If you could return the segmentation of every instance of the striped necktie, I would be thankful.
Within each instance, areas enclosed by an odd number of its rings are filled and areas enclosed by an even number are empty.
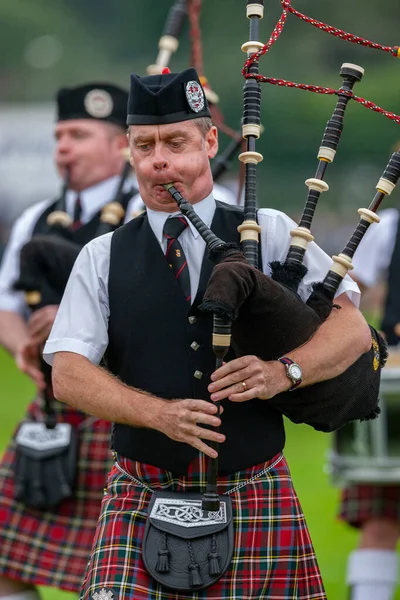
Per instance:
[[[184,294],[187,301],[190,302],[191,298],[190,280],[189,271],[186,258],[183,250],[178,238],[180,235],[189,224],[183,216],[178,216],[169,218],[165,221],[163,232],[168,241],[165,255],[171,269]]]
[[[76,197],[76,199],[74,209],[73,220],[72,229],[74,230],[78,229],[82,225],[81,221],[82,207],[80,198],[79,193]]]

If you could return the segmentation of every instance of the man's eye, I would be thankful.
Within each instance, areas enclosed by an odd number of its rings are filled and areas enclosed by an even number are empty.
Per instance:
[[[148,150],[150,146],[149,144],[139,144],[138,146],[137,144],[137,149],[144,151]]]
[[[172,141],[171,143],[170,141],[170,146],[173,148],[177,149],[182,147],[183,143],[184,142],[178,141]]]

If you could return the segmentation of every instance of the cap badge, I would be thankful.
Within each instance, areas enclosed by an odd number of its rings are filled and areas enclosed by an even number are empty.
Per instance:
[[[113,101],[111,95],[107,91],[100,89],[94,89],[87,93],[84,99],[84,104],[85,108],[89,115],[95,118],[106,118],[112,113],[113,109]]]
[[[192,80],[187,83],[185,90],[186,96],[189,106],[192,111],[197,113],[203,110],[205,105],[204,97],[204,93],[200,84],[196,81]]]

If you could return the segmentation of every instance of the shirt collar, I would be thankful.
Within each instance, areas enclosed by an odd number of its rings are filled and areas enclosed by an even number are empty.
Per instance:
[[[156,237],[161,245],[163,242],[163,230],[165,222],[170,216],[176,216],[182,213],[178,210],[172,213],[168,212],[158,211],[148,208],[147,213],[150,225]],[[206,225],[210,227],[214,214],[216,205],[212,192],[206,198],[192,205],[192,206],[196,213],[203,221]],[[190,230],[195,239],[198,238],[199,234],[197,230],[187,218]]]
[[[82,208],[82,214],[88,219],[89,219],[102,209],[104,205],[111,201],[115,197],[118,187],[120,179],[120,175],[115,175],[103,181],[80,192],[79,195]],[[66,198],[66,208],[68,213],[72,216],[74,211],[75,202],[78,195],[76,191],[68,190]],[[134,185],[134,181],[131,178],[127,178],[122,190],[127,191]]]

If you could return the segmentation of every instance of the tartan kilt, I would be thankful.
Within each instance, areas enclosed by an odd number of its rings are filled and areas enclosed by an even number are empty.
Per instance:
[[[381,518],[389,519],[393,521],[400,522],[400,484],[396,485],[384,485],[363,484],[346,487],[342,493],[339,514],[339,519],[344,521],[350,525],[357,528],[362,527],[364,523],[372,519]]]
[[[59,422],[68,422],[77,428],[79,440],[79,448],[76,484],[73,497],[65,500],[52,512],[29,509],[14,499],[14,468],[16,453],[16,443],[12,440],[0,462],[0,575],[29,584],[51,586],[74,592],[79,592],[89,557],[97,524],[101,502],[108,473],[112,465],[112,455],[110,449],[111,423],[93,418],[54,400],[53,405]],[[43,420],[42,401],[38,396],[28,407],[25,419],[34,420]]]
[[[202,455],[192,462],[187,477],[178,477],[167,471],[148,465],[141,464],[115,455],[116,461],[110,473],[103,501],[92,554],[79,600],[91,600],[95,598],[112,598],[116,600],[153,600],[222,599],[314,600],[322,600],[326,597],[315,555],[301,508],[292,484],[290,473],[285,459],[281,454],[269,461],[218,480],[220,494],[236,488],[231,495],[233,505],[235,538],[233,560],[228,570],[219,581],[205,590],[183,595],[169,591],[157,584],[148,574],[142,561],[141,548],[151,490],[147,488],[174,491],[199,491],[205,487],[206,459]]]

